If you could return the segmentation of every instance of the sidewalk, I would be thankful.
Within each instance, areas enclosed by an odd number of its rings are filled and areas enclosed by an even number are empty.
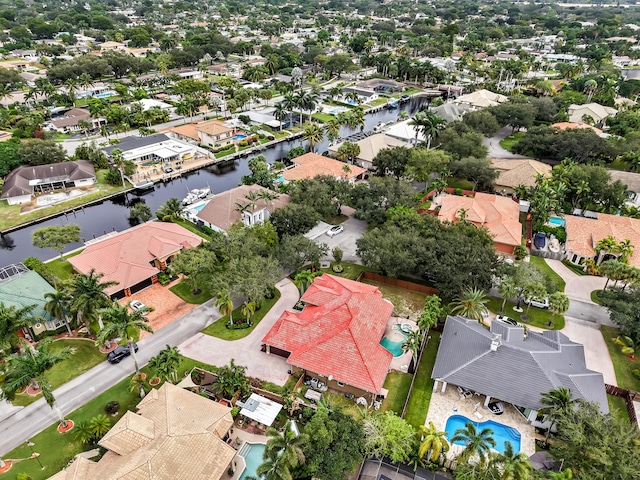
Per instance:
[[[282,357],[275,355],[269,355],[261,351],[262,340],[284,311],[293,307],[299,299],[299,290],[288,278],[284,278],[275,285],[281,293],[281,297],[261,321],[252,333],[243,339],[232,341],[227,341],[201,333],[197,334],[178,346],[182,355],[211,365],[222,366],[227,364],[231,358],[235,358],[237,364],[247,367],[247,375],[255,377],[281,385],[285,383],[289,376],[288,371],[290,367]]]

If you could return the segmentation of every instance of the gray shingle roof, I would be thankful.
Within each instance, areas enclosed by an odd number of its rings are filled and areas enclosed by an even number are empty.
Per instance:
[[[542,407],[540,403],[541,394],[560,387],[570,388],[574,397],[597,402],[604,413],[609,412],[602,374],[586,368],[583,346],[572,341],[559,331],[531,332],[525,337],[523,328],[511,326],[494,321],[490,331],[476,321],[459,316],[449,316],[446,322],[433,371],[432,378],[476,391],[519,406],[536,410]],[[492,342],[498,343],[497,348],[492,352]]]
[[[165,134],[155,134],[149,136],[141,137],[131,136],[123,138],[117,144],[106,147],[102,150],[109,156],[113,150],[117,148],[124,152],[138,148],[147,146],[170,140]]]
[[[22,166],[13,170],[6,176],[2,190],[1,198],[11,197],[32,194],[34,185],[52,182],[67,181],[73,181],[92,178],[95,178],[96,174],[93,164],[87,160],[78,160],[37,166]]]

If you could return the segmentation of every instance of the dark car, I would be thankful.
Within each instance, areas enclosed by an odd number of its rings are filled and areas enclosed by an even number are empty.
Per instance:
[[[116,364],[118,363],[131,354],[129,347],[129,345],[126,345],[118,347],[107,355],[107,359],[109,363]],[[138,347],[135,342],[133,345],[135,353],[138,351]]]

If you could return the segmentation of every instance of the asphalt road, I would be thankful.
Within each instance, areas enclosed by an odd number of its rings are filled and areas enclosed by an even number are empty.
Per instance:
[[[616,326],[611,320],[607,309],[599,305],[570,297],[570,306],[568,310],[565,314],[565,316],[581,320],[608,326]]]
[[[66,415],[88,402],[134,372],[134,363],[132,358],[127,358],[119,364],[111,365],[105,361],[54,391],[54,395],[61,410]],[[169,328],[162,329],[138,342],[139,350],[137,356],[138,362],[141,367],[167,345],[178,345],[195,335],[205,327],[220,317],[211,300],[171,324]],[[17,447],[58,420],[56,413],[41,398],[32,404],[3,419],[0,424],[0,457]]]

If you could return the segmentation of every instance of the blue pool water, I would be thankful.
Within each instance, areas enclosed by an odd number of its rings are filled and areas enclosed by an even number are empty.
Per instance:
[[[247,138],[247,136],[243,134],[237,134],[231,139],[234,141],[243,140],[243,139]]]
[[[95,95],[96,98],[106,98],[112,96],[113,96],[113,94],[109,92],[104,92],[106,93],[100,93]]]
[[[520,451],[521,445],[521,433],[516,429],[490,420],[482,422],[475,422],[462,415],[452,415],[447,420],[445,428],[449,440],[454,436],[456,431],[460,429],[464,429],[467,422],[471,422],[476,428],[479,431],[487,427],[492,429],[494,433],[493,437],[496,443],[495,450],[504,454],[505,446],[505,441],[509,441],[516,453]],[[465,445],[463,442],[455,442],[456,444]]]
[[[404,339],[401,341],[394,341],[390,340],[387,336],[383,337],[380,343],[383,347],[392,353],[394,357],[398,357],[404,354],[402,346],[407,337],[407,333],[402,331],[400,325],[394,325],[393,329],[399,332],[403,335]]]
[[[549,224],[550,223],[557,226],[564,227],[565,225],[565,219],[557,216],[551,216],[549,220]]]
[[[197,205],[193,207],[188,209],[190,211],[194,213],[198,213],[207,205],[203,203],[204,204]]]
[[[263,456],[266,445],[254,443],[245,443],[239,452],[239,454],[245,459],[246,467],[239,479],[240,480],[244,480],[248,477],[252,476],[258,478],[256,472],[257,468],[263,463]]]

